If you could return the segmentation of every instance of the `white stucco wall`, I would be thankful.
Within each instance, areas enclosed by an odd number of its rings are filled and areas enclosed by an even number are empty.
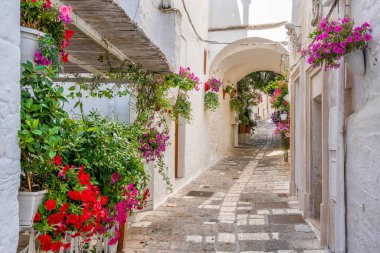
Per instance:
[[[185,11],[181,0],[165,1],[171,3],[172,10],[166,13],[158,9],[162,1],[155,0],[151,1],[123,0],[118,0],[118,2],[143,30],[146,34],[165,54],[174,71],[178,71],[179,66],[188,66],[204,82],[213,74],[225,82],[230,81],[236,82],[241,78],[255,70],[274,70],[280,72],[281,52],[288,53],[282,48],[278,50],[273,62],[267,62],[256,68],[249,67],[250,64],[255,65],[263,60],[259,57],[231,58],[231,62],[235,60],[237,64],[216,74],[208,69],[216,56],[227,44],[217,45],[201,41],[195,34]],[[216,162],[225,154],[229,152],[233,145],[233,136],[232,127],[233,115],[229,106],[229,94],[224,101],[220,93],[221,107],[215,112],[204,112],[204,89],[202,84],[199,91],[190,93],[194,118],[190,125],[182,124],[179,128],[179,165],[183,178],[174,179],[174,138],[170,140],[172,144],[168,149],[166,156],[167,171],[176,190],[190,181],[202,171]],[[208,29],[244,24],[260,24],[290,20],[291,12],[291,0],[272,0],[263,2],[256,0],[233,1],[227,0],[215,0],[209,1],[199,0],[185,1],[190,17],[190,19],[199,35],[204,39],[230,42],[247,38],[247,36],[266,38],[272,41],[283,41],[287,39],[284,27],[274,29],[255,31],[240,30],[231,32],[209,32]],[[154,172],[154,201],[156,206],[168,196],[164,185],[157,172]],[[206,76],[203,72],[204,49],[208,51]],[[171,137],[174,136],[174,123],[170,122]],[[281,6],[282,10],[273,10],[274,5]],[[238,72],[231,67],[239,68],[239,63],[242,63]],[[269,11],[274,15],[265,15]]]
[[[1,3],[3,13],[0,17],[0,115],[0,201],[1,205],[0,212],[0,252],[7,252],[12,253],[16,251],[18,240],[18,226],[19,222],[18,215],[18,203],[17,198],[19,185],[20,169],[20,150],[18,144],[17,132],[20,127],[20,86],[19,82],[20,74],[20,34],[19,1],[6,1]]]
[[[93,111],[97,111],[102,115],[112,120],[117,120],[123,123],[128,124],[130,123],[130,96],[116,97],[110,99],[106,98],[96,98],[89,96],[89,92],[82,91],[82,98],[80,99],[83,105],[83,113],[86,115]],[[71,117],[77,117],[80,113],[79,106],[74,109],[75,103],[79,101],[78,97],[74,99],[68,99],[68,103],[64,103],[64,109],[68,112]],[[65,83],[56,83],[65,89],[65,94],[67,95],[70,93],[69,88],[75,84],[73,83],[67,82]],[[108,83],[107,85],[111,86],[112,84]]]
[[[374,28],[373,33],[374,40],[368,44],[370,49],[366,50],[367,56],[367,73],[363,76],[355,76],[353,79],[353,87],[352,96],[354,113],[350,117],[347,124],[347,207],[348,229],[347,248],[349,253],[364,252],[380,252],[380,202],[379,198],[380,194],[380,133],[379,129],[380,121],[380,114],[379,110],[380,106],[380,66],[377,61],[380,57],[380,18],[379,14],[380,10],[380,1],[351,0],[351,14],[357,24],[365,22],[371,22]]]

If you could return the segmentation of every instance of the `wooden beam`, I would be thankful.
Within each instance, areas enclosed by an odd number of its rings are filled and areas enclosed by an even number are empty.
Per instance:
[[[109,41],[101,34],[89,24],[80,17],[74,12],[72,12],[71,17],[71,24],[75,25],[76,27],[84,33],[90,38],[96,42],[112,54],[120,60],[122,61],[126,61],[126,60],[132,63],[134,62]],[[52,0],[52,3],[57,5],[59,6],[65,4],[58,0]]]
[[[68,58],[69,62],[77,65],[81,68],[90,72],[96,75],[99,75],[105,78],[106,78],[106,74],[103,72],[95,68],[89,64],[85,63],[87,62],[82,61],[75,57],[71,55],[69,55]]]

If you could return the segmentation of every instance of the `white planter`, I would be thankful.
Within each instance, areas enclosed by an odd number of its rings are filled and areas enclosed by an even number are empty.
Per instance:
[[[323,6],[326,7],[330,6],[331,4],[335,2],[335,0],[323,0],[322,3]]]
[[[345,60],[345,63],[347,64],[348,70],[349,68],[351,72],[356,75],[364,75],[366,70],[365,67],[365,57],[363,48],[352,52],[351,53],[344,56]]]
[[[20,27],[21,35],[20,47],[21,51],[21,63],[26,63],[27,61],[34,62],[35,52],[37,51],[38,47],[38,38],[44,36],[44,33],[34,29],[24,27]]]
[[[47,190],[43,190],[45,191],[33,192],[19,192],[18,196],[19,208],[19,226],[29,227],[33,224],[33,220],[38,208],[38,207],[41,203],[47,192]]]
[[[280,117],[282,121],[285,121],[287,118],[287,114],[281,114]]]

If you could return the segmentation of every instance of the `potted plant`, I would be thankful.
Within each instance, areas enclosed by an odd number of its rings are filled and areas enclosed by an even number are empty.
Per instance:
[[[30,226],[37,207],[42,200],[47,188],[44,184],[44,179],[51,173],[54,163],[59,163],[59,160],[52,160],[57,154],[65,149],[70,142],[70,136],[75,136],[74,124],[67,114],[59,105],[66,100],[63,95],[63,88],[54,87],[52,79],[57,75],[51,66],[36,66],[29,62],[23,65],[23,70],[21,82],[21,129],[18,134],[20,140],[22,173],[20,190],[19,194],[20,218],[20,226]]]
[[[220,90],[221,85],[222,87],[222,82],[214,77],[211,77],[205,84],[205,89],[206,93],[204,98],[204,102],[205,110],[215,111],[218,107],[220,103],[219,104],[219,99],[217,94]]]
[[[58,8],[53,7],[50,0],[21,0],[21,21],[20,19],[21,26],[21,62],[24,63],[28,61],[34,62],[35,54],[38,48],[38,39],[42,37],[46,34],[50,34],[59,48],[60,48],[62,57],[66,60],[68,55],[62,51],[69,44],[69,40],[73,33],[73,31],[69,30],[67,25],[70,23],[70,16],[72,10],[70,6],[63,5]]]
[[[321,66],[325,63],[325,69],[339,68],[340,64],[340,59],[345,56],[348,66],[354,73],[363,74],[365,70],[363,50],[372,38],[371,34],[372,30],[370,24],[366,22],[359,26],[354,27],[354,21],[347,17],[343,19],[331,20],[331,21],[326,18],[322,20],[315,31],[308,36],[314,41],[306,48],[301,51],[302,56],[307,59],[308,63],[314,66]]]
[[[282,112],[284,113],[280,114],[280,117],[282,121],[285,121],[286,120],[288,115],[287,114],[286,112]]]
[[[204,106],[205,110],[215,111],[218,107],[219,106],[219,102],[218,95],[216,93],[212,92],[207,92],[205,95],[204,102]]]
[[[192,118],[191,111],[191,103],[188,99],[187,93],[192,90],[199,91],[199,87],[200,79],[193,73],[192,73],[190,68],[180,67],[179,74],[170,74],[165,77],[165,82],[172,87],[178,87],[179,90],[176,102],[172,107],[171,112],[172,119],[177,121],[179,120],[178,116],[180,116],[188,122],[190,122]]]

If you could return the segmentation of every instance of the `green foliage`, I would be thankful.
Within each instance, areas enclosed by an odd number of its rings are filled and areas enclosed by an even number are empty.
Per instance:
[[[191,103],[188,100],[188,99],[181,96],[179,96],[175,104],[172,109],[172,116],[174,120],[178,119],[178,116],[181,116],[185,121],[189,123],[192,119],[191,111],[192,111],[191,107]]]
[[[205,110],[215,111],[219,106],[219,98],[217,94],[213,92],[208,92],[205,94],[204,103]]]
[[[230,94],[235,90],[233,86],[231,85],[227,85],[225,88],[225,92],[228,94]]]
[[[271,71],[257,71],[259,72],[254,72],[249,74],[239,81],[238,84],[239,89],[246,90],[259,90],[268,94],[272,94],[274,90],[270,88],[272,82],[277,79],[281,77],[281,75]]]
[[[243,112],[238,115],[240,123],[241,124],[248,127],[252,128],[256,126],[256,123],[251,117],[253,113],[252,109],[249,107],[245,107],[247,108],[244,108]]]
[[[63,94],[63,87],[54,87],[52,78],[56,77],[56,71],[50,67],[42,66],[35,66],[29,62],[23,65],[23,70],[21,82],[21,128],[18,134],[20,141],[22,167],[27,173],[34,172],[36,177],[40,175],[49,174],[51,167],[51,160],[55,155],[63,152],[70,148],[72,142],[76,135],[76,123],[70,119],[66,111],[62,110],[62,104],[68,101]]]
[[[133,183],[138,190],[142,190],[146,189],[148,177],[144,169],[144,163],[139,150],[140,146],[139,139],[143,133],[145,128],[145,124],[139,120],[130,125],[123,124],[119,122],[114,122],[102,116],[95,112],[91,112],[88,116],[82,115],[80,120],[78,121],[79,139],[72,148],[63,154],[66,161],[72,161],[76,166],[85,165],[86,171],[93,176],[101,187],[102,194],[108,196],[113,203],[117,202],[118,195],[114,187],[110,185],[113,173],[119,173],[120,183],[127,185]]]
[[[53,69],[61,70],[62,68],[62,63],[60,55],[60,49],[51,35],[47,34],[44,36],[39,38],[38,41],[38,45],[41,55],[47,59],[51,60],[51,62]]]
[[[274,80],[271,80],[265,88],[264,92],[270,95],[273,95],[276,88],[277,89],[279,85],[279,82],[285,82],[287,78],[286,74],[283,75],[280,75],[276,76]]]
[[[104,77],[95,76],[94,78],[88,79],[78,83],[69,88],[70,91],[69,98],[82,98],[83,92],[87,91],[91,97],[102,97],[111,98],[117,96],[121,97],[127,95],[133,97],[136,103],[130,105],[135,107],[137,114],[146,113],[151,115],[156,114],[164,115],[168,112],[173,120],[177,120],[179,115],[184,118],[188,123],[192,120],[191,111],[191,103],[188,99],[187,92],[193,90],[196,86],[194,81],[178,74],[169,74],[149,73],[136,64],[126,62],[120,66],[114,66],[110,61],[106,55],[102,60],[108,70],[106,74],[108,81],[112,81],[112,85],[104,84]],[[171,104],[168,97],[170,89],[178,89],[177,99],[175,103]],[[74,107],[81,106],[81,100]]]
[[[244,103],[240,98],[236,97],[230,100],[230,105],[231,109],[237,112],[239,112],[243,111]]]

